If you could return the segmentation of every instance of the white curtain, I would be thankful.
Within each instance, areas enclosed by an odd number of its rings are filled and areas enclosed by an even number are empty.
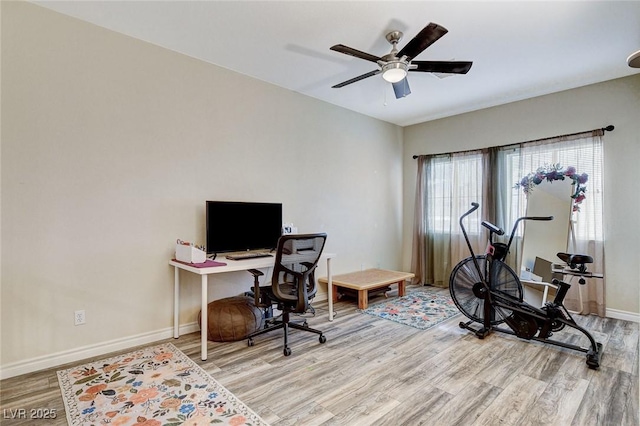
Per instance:
[[[603,157],[602,130],[592,132],[525,143],[515,147],[509,147],[501,150],[499,163],[509,184],[502,186],[502,204],[497,210],[505,213],[504,220],[509,223],[526,214],[526,196],[522,190],[513,191],[513,185],[523,177],[542,166],[558,164],[564,168],[575,167],[578,174],[588,174],[586,198],[578,205],[580,211],[575,211],[572,216],[572,231],[567,250],[571,253],[588,254],[594,258],[594,263],[588,266],[590,272],[604,273],[603,189]],[[604,288],[604,279],[587,279],[587,285],[578,286],[578,278],[568,281],[573,285],[564,301],[568,309],[588,314],[594,313],[604,317],[605,311]],[[518,238],[512,249],[512,264],[518,265],[521,246],[521,242]],[[522,230],[517,234],[522,235]],[[549,259],[555,261],[560,259]]]
[[[579,174],[588,174],[586,199],[580,204],[580,211],[573,214],[574,238],[568,248],[569,252],[592,255],[595,263],[588,268],[591,272],[604,273],[602,168],[603,164],[602,130],[548,139],[503,147],[457,153],[418,157],[418,165],[412,270],[416,275],[416,282],[446,287],[451,271],[458,262],[468,256],[469,252],[459,227],[458,219],[474,201],[480,203],[480,210],[466,219],[465,223],[475,254],[482,254],[486,245],[487,234],[480,225],[481,220],[488,220],[502,228],[509,234],[516,219],[526,215],[526,197],[523,191],[513,188],[521,178],[545,165],[559,164],[565,167],[573,166]],[[600,279],[588,279],[586,286],[577,286],[577,278],[565,301],[568,309],[605,316],[604,281]],[[511,248],[507,263],[516,269],[520,262],[522,229],[519,229]],[[580,294],[583,301],[580,307]]]
[[[419,168],[414,229],[416,233],[412,262],[412,268],[418,282],[443,287],[448,286],[450,272],[458,262],[471,255],[459,226],[458,219],[462,214],[471,208],[471,202],[481,202],[483,190],[483,156],[481,150],[460,153],[432,156],[423,156],[417,160]],[[482,205],[478,212],[468,218],[465,224],[472,246],[477,254],[482,254],[486,241],[480,227],[482,212]]]

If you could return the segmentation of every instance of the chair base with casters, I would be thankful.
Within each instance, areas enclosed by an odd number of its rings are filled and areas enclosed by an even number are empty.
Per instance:
[[[274,321],[273,325],[267,327],[254,332],[247,336],[248,342],[248,346],[254,346],[254,342],[253,338],[259,335],[279,329],[284,329],[284,343],[283,354],[288,357],[292,352],[288,345],[288,336],[289,328],[315,333],[319,335],[319,341],[322,345],[327,340],[322,331],[308,327],[306,319],[302,325],[290,321],[290,312],[283,312],[281,321]]]
[[[278,244],[273,272],[270,285],[260,287],[258,278],[264,274],[256,269],[248,271],[254,276],[254,285],[253,289],[256,305],[262,308],[265,313],[265,323],[263,327],[247,336],[249,346],[254,346],[254,337],[269,332],[279,329],[283,330],[284,343],[283,354],[288,357],[292,352],[289,346],[289,328],[309,332],[319,335],[319,341],[322,345],[327,340],[322,331],[314,329],[309,327],[306,318],[302,324],[291,322],[291,313],[302,314],[312,310],[310,300],[314,298],[317,291],[317,283],[315,277],[315,270],[326,240],[326,234],[290,234],[280,237]],[[273,305],[282,312],[282,317],[277,319],[268,317]]]

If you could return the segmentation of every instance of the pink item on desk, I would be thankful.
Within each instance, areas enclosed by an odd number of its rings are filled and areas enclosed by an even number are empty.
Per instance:
[[[209,260],[209,259],[202,263],[194,263],[184,262],[176,259],[172,259],[173,261],[197,268],[204,268],[220,266],[226,266],[226,263],[212,260]]]

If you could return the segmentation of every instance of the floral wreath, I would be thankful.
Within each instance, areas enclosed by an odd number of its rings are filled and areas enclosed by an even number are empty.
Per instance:
[[[586,188],[585,184],[588,180],[588,176],[586,173],[580,174],[577,173],[575,167],[569,166],[564,170],[559,163],[552,165],[546,165],[539,168],[534,172],[530,173],[522,178],[519,182],[515,184],[515,188],[522,188],[527,197],[532,192],[535,186],[545,181],[552,182],[556,180],[563,180],[566,178],[572,179],[574,188],[571,198],[573,199],[573,212],[580,211],[579,205],[586,197]]]

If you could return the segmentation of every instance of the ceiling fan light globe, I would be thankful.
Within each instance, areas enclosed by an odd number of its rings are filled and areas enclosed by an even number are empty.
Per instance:
[[[382,76],[384,80],[390,83],[396,83],[400,81],[406,77],[407,73],[407,64],[400,62],[393,62],[387,64],[383,66],[382,71]]]

